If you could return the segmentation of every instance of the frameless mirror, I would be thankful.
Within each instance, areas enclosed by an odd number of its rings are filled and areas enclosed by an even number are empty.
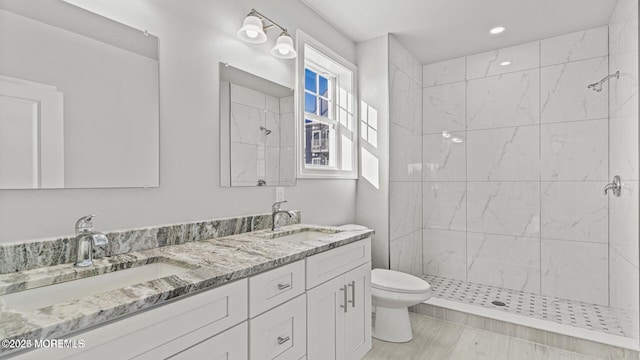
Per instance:
[[[0,189],[75,188],[150,187],[159,186],[159,141],[158,38],[59,0],[0,0]]]
[[[295,185],[295,154],[294,91],[284,86],[254,75],[229,65],[220,63],[220,115],[221,137],[221,186],[272,186]]]

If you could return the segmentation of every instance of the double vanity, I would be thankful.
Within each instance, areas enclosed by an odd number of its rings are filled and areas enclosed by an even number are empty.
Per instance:
[[[93,259],[93,266],[77,267],[69,263],[31,269],[0,275],[0,338],[10,340],[11,349],[3,346],[0,355],[20,359],[159,359],[163,358],[188,359],[206,358],[245,359],[359,359],[371,348],[370,237],[374,231],[357,227],[334,227],[294,224],[276,230],[266,229],[195,241],[129,252]]]

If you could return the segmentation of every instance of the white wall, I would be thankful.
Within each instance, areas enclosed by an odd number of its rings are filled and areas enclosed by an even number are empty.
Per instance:
[[[275,200],[274,188],[219,188],[219,159],[218,62],[223,61],[281,84],[293,87],[295,83],[294,62],[273,58],[269,52],[277,35],[276,30],[269,31],[269,42],[257,46],[240,42],[235,35],[252,6],[289,29],[292,34],[299,27],[349,60],[355,62],[355,44],[296,0],[251,1],[197,0],[182,1],[168,0],[74,0],[89,9],[134,27],[144,29],[160,38],[160,187],[156,189],[84,189],[62,190],[0,190],[0,241],[4,242],[72,234],[75,219],[89,213],[99,213],[93,224],[102,231],[247,214],[269,212],[271,203]],[[323,224],[341,224],[355,221],[356,182],[352,180],[302,180],[286,190],[287,208],[302,210],[304,222]]]
[[[361,170],[357,188],[357,222],[376,230],[376,234],[372,238],[372,264],[374,268],[389,268],[389,91],[388,68],[388,35],[380,37],[357,44],[357,57],[359,69],[358,83],[361,103],[360,112],[365,111],[365,104],[369,113],[373,112],[377,113],[377,142],[376,146],[360,138],[360,154],[370,154],[361,156],[360,167],[368,167],[364,175]]]

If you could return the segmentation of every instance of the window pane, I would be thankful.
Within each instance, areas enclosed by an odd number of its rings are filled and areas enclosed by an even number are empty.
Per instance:
[[[305,69],[305,89],[310,91],[314,93],[317,93],[316,79],[316,73],[308,69]]]
[[[330,165],[330,151],[331,139],[334,135],[334,131],[331,131],[330,126],[327,124],[316,122],[311,122],[305,121],[305,164],[319,165],[326,166]]]
[[[316,98],[313,94],[305,93],[305,112],[314,113],[315,115],[317,106],[316,102]]]
[[[328,96],[328,79],[322,76],[319,76],[319,94],[326,97]]]
[[[321,98],[320,101],[320,114],[318,114],[325,117],[329,117],[329,104],[327,100]]]

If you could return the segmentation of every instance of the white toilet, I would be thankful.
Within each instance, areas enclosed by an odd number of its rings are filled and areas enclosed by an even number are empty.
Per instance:
[[[424,280],[412,275],[396,271],[384,269],[373,269],[371,275],[371,284],[372,304],[375,308],[375,320],[373,324],[373,337],[380,340],[391,342],[408,342],[413,338],[408,311],[408,307],[421,303],[431,297],[431,286]]]

